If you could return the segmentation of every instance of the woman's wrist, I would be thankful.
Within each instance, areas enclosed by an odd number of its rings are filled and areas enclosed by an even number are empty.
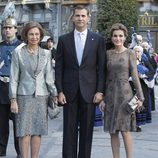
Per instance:
[[[13,103],[17,101],[16,98],[13,98],[9,100],[11,101],[9,102]]]

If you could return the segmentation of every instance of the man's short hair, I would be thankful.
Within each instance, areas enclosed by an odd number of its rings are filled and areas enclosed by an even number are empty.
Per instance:
[[[82,5],[78,5],[74,7],[76,8],[73,9],[73,17],[74,15],[76,10],[80,10],[85,9],[87,11],[87,15],[90,16],[90,11],[86,6]]]

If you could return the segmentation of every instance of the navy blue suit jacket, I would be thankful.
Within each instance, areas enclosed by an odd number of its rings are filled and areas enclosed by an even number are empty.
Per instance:
[[[105,76],[105,60],[106,62],[105,55],[105,46],[104,39],[99,35],[88,30],[88,32],[84,50],[81,65],[79,66],[76,53],[74,38],[74,31],[59,37],[59,41],[58,41],[56,57],[55,76],[55,81],[58,92],[58,93],[62,92],[65,94],[67,102],[71,102],[77,94],[79,88],[84,99],[87,103],[91,103],[93,102],[94,94],[97,92],[104,92]]]

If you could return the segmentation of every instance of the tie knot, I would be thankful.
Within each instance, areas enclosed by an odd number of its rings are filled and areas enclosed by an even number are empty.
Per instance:
[[[84,35],[83,31],[82,33],[78,33],[78,34],[80,37]]]
[[[78,36],[81,37],[81,33],[78,33]]]

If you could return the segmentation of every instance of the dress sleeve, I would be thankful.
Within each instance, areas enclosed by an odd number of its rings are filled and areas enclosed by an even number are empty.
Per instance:
[[[129,62],[130,74],[132,78],[133,83],[136,90],[137,97],[141,100],[144,101],[144,97],[142,89],[138,75],[137,66],[136,61],[136,57],[133,51],[130,51],[129,54]]]

